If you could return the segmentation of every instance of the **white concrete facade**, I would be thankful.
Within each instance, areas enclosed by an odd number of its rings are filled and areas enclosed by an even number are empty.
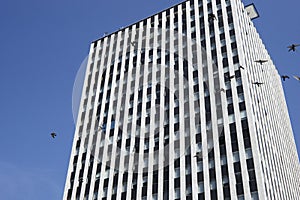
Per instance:
[[[188,0],[91,43],[88,63],[76,127],[63,199],[82,199],[86,200],[105,199],[267,199],[297,199],[300,193],[300,171],[298,157],[280,77],[240,0]],[[262,64],[254,62],[256,60],[268,60]],[[263,85],[253,84],[256,81]]]

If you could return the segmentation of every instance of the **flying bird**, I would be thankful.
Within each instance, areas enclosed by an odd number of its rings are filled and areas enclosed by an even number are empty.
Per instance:
[[[216,93],[219,92],[224,92],[225,94],[226,90],[224,88],[220,88],[220,89],[215,91]]]
[[[292,52],[296,51],[296,47],[300,46],[300,44],[292,44],[286,48],[290,49],[288,50],[289,52],[292,51],[294,51]]]
[[[211,21],[217,20],[216,15],[212,13],[211,12],[208,16],[208,20]]]
[[[106,126],[103,124],[101,124],[98,129],[97,131],[101,131],[99,130],[105,131],[106,130]]]
[[[52,138],[54,138],[58,135],[54,132],[52,132],[51,135]]]
[[[286,75],[282,75],[281,77],[283,80],[284,81],[287,79],[291,78],[290,77]]]
[[[135,47],[137,43],[136,41],[132,41],[131,44],[134,48]]]
[[[255,81],[257,82],[253,82],[251,83],[258,86],[258,87],[263,84],[265,83],[259,82]]]
[[[293,76],[296,80],[300,81],[300,77],[295,75]]]
[[[234,78],[236,76],[234,75],[233,75],[229,76],[231,75],[226,75],[226,77],[230,79],[230,80]]]
[[[240,65],[239,68],[239,69],[243,69],[244,71],[244,67]]]
[[[202,152],[197,152],[194,157],[198,160],[197,161],[202,159]]]
[[[263,60],[259,59],[261,60],[256,60],[253,62],[260,63],[262,65],[264,63],[268,61],[269,60]]]

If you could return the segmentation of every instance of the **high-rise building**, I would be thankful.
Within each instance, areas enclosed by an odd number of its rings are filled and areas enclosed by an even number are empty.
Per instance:
[[[101,38],[91,44],[67,177],[63,199],[82,199],[86,200],[105,199],[251,199],[298,199],[300,192],[300,173],[299,162],[288,112],[280,77],[252,22],[240,0],[188,0]]]

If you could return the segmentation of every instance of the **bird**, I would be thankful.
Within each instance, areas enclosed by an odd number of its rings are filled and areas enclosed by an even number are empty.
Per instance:
[[[300,77],[295,75],[293,76],[296,80],[300,81]]]
[[[288,50],[289,52],[292,51],[294,51],[292,52],[296,51],[296,47],[300,46],[300,44],[292,44],[286,48],[290,49]]]
[[[244,67],[243,66],[239,66],[239,69],[243,69],[244,71]]]
[[[226,90],[224,88],[220,88],[219,92],[224,92],[225,94]]]
[[[54,138],[58,135],[54,132],[51,133],[52,138]]]
[[[263,84],[265,83],[259,82],[255,81],[257,82],[253,82],[251,83],[258,86],[258,87]]]
[[[211,21],[217,20],[216,15],[212,13],[211,12],[208,16],[208,20]]]
[[[281,77],[283,80],[284,81],[287,79],[291,78],[290,77],[286,75],[282,75]]]
[[[98,132],[100,130],[105,131],[106,130],[106,126],[103,124],[102,123],[99,127]]]
[[[202,158],[202,152],[197,152],[194,157],[198,158],[197,159],[197,160],[201,160]]]
[[[236,76],[234,75],[233,75],[229,76],[231,75],[226,75],[226,78],[230,79],[230,80],[234,78]]]
[[[259,59],[261,60],[255,60],[254,62],[260,63],[261,65],[269,60],[263,60]]]
[[[137,43],[136,41],[132,41],[131,44],[134,48],[135,47]]]
[[[134,190],[136,186],[137,185],[133,183],[131,189]]]

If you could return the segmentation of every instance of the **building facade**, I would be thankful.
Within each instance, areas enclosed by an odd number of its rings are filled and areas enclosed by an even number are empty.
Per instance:
[[[300,193],[300,174],[299,161],[280,77],[241,1],[237,0],[188,0],[97,40],[91,44],[85,78],[63,199],[82,199],[86,200],[105,199],[267,199],[297,199]]]

